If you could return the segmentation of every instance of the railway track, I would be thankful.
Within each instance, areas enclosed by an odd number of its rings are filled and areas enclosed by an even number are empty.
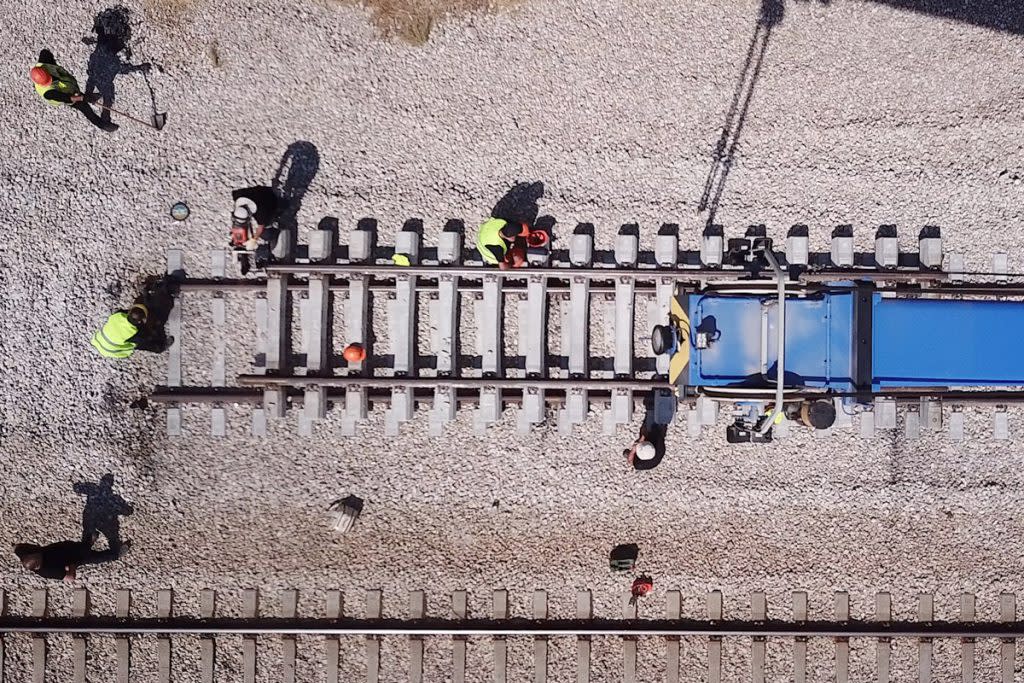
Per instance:
[[[313,616],[300,616],[298,591],[286,590],[272,596],[250,589],[238,597],[202,590],[193,615],[175,608],[173,591],[158,591],[155,614],[140,615],[137,594],[117,590],[114,615],[95,615],[87,589],[76,589],[66,613],[43,589],[33,592],[29,615],[0,615],[0,682],[88,681],[193,680],[209,683],[224,680],[328,681],[430,680],[553,681],[574,679],[579,683],[606,679],[611,659],[621,671],[614,678],[630,683],[655,675],[666,682],[785,679],[800,683],[826,675],[837,683],[863,679],[932,681],[958,678],[963,681],[1014,681],[1017,639],[1024,637],[1024,623],[1017,621],[1015,595],[1002,593],[996,605],[979,605],[973,594],[961,594],[958,604],[937,610],[932,594],[915,596],[916,619],[893,618],[893,596],[879,592],[856,619],[848,592],[839,592],[813,606],[805,592],[796,592],[770,611],[765,593],[753,593],[740,613],[727,612],[721,591],[694,599],[667,590],[660,605],[653,596],[610,617],[595,617],[591,591],[577,592],[575,613],[558,617],[550,613],[547,591],[534,591],[523,615],[517,615],[507,590],[492,591],[485,616],[470,615],[470,596],[463,590],[446,597],[442,614],[429,615],[424,591],[410,591],[403,607],[384,609],[384,596],[378,589],[351,596],[328,590]],[[979,609],[998,618],[978,620]],[[264,602],[278,608],[268,615]]]
[[[449,223],[435,248],[424,247],[417,229],[402,229],[393,247],[378,247],[373,226],[359,225],[340,246],[331,231],[311,230],[309,242],[253,280],[228,276],[228,253],[211,251],[209,276],[190,273],[181,286],[184,299],[209,298],[209,318],[194,322],[213,331],[208,386],[183,386],[181,343],[169,349],[167,383],[153,391],[150,400],[167,405],[167,430],[172,436],[183,433],[182,406],[207,404],[211,434],[226,434],[228,404],[252,405],[251,432],[265,435],[268,420],[283,418],[290,407],[296,408],[298,431],[308,435],[331,407],[341,413],[341,434],[354,435],[374,404],[386,408],[385,431],[391,436],[414,417],[418,407],[429,408],[429,432],[440,435],[461,408],[472,407],[475,425],[480,432],[502,419],[506,408],[515,405],[520,432],[552,420],[564,434],[588,420],[593,409],[604,410],[605,431],[630,423],[641,401],[654,406],[658,421],[684,420],[692,437],[717,420],[717,404],[691,395],[678,402],[667,389],[668,358],[652,353],[648,336],[653,325],[665,320],[676,283],[746,287],[759,281],[742,266],[728,264],[732,242],[716,227],[705,231],[699,251],[680,251],[677,231],[666,225],[658,232],[654,253],[640,253],[636,226],[623,227],[611,252],[595,252],[592,231],[583,226],[569,237],[566,251],[530,250],[531,269],[507,272],[485,267],[464,244],[459,224]],[[943,254],[938,229],[928,227],[920,233],[918,253],[900,254],[893,226],[878,229],[875,253],[854,253],[851,229],[837,228],[828,252],[809,252],[806,227],[796,225],[787,235],[783,263],[798,283],[824,283],[853,274],[896,288],[910,286],[974,295],[1021,296],[1024,290],[1009,283],[1006,254],[995,254],[986,283],[963,284],[963,258]],[[905,406],[902,424],[909,439],[944,426],[942,400],[949,402],[945,426],[952,439],[964,439],[964,404],[990,403],[994,437],[1009,438],[1008,405],[1024,399],[1018,392],[893,392],[876,400],[874,409],[856,416],[840,415],[835,428],[853,428],[855,416],[862,435],[897,427],[897,403]],[[249,370],[229,379],[225,370],[227,350],[239,348],[227,329],[226,304],[231,295],[247,295],[258,330],[247,350]],[[346,362],[339,352],[349,342],[361,342],[369,353],[365,362]],[[169,333],[180,339],[183,323],[179,304],[169,322]],[[168,272],[182,271],[183,253],[175,249],[168,253]],[[411,265],[394,265],[395,254],[405,255]],[[754,226],[746,236],[764,236],[764,226]]]

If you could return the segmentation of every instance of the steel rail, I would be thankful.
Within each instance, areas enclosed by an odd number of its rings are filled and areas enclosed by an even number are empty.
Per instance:
[[[907,288],[908,283],[921,282],[921,277],[898,281],[895,288],[883,288],[878,291],[893,292],[896,296],[963,297],[1024,297],[1024,287],[1015,284],[942,282],[925,288]],[[179,282],[180,292],[196,292],[256,294],[266,292],[267,282],[266,278],[250,279],[190,278]],[[829,284],[844,279],[834,274],[805,274],[787,284],[787,294],[815,294],[823,291],[848,288]],[[751,288],[756,285],[769,286],[773,281],[764,278],[738,279],[731,277],[723,281],[715,280],[710,289],[716,293],[741,294],[759,291]],[[638,292],[645,294],[655,291],[655,276],[688,282],[687,278],[675,277],[688,271],[649,271],[652,276],[650,280],[639,280],[634,284]],[[548,274],[548,288],[563,295],[568,292],[574,271],[566,270]],[[462,276],[458,279],[457,288],[459,292],[483,292],[482,275],[476,279]],[[368,291],[392,293],[396,285],[394,278],[372,279],[367,285]],[[417,292],[432,293],[439,289],[439,277],[420,276],[417,283]],[[507,276],[502,285],[503,290],[522,293],[526,292],[526,280]],[[595,280],[589,290],[595,294],[614,294],[615,285]],[[333,292],[347,292],[350,288],[348,279],[334,279],[326,287]],[[308,288],[308,280],[288,279],[287,288],[291,291],[302,291]],[[730,271],[730,276],[741,275],[742,271]],[[604,271],[609,276],[615,275],[616,271]],[[845,273],[846,280],[857,274]],[[802,289],[810,285],[822,289]],[[880,277],[876,281],[884,281],[890,278]]]
[[[159,386],[146,399],[155,404],[260,404],[264,401],[262,389],[256,387],[245,389],[235,387],[221,388],[197,387],[173,387]],[[479,387],[475,389],[454,389],[454,400],[461,405],[475,405],[479,403]],[[390,404],[393,397],[390,389],[369,387],[365,390],[371,403]],[[432,404],[435,399],[433,390],[444,384],[432,387],[413,388],[413,400],[422,404]],[[557,406],[565,405],[567,392],[545,388],[544,400],[548,404]],[[509,405],[521,404],[524,389],[503,389],[502,402]],[[588,399],[591,404],[606,403],[611,400],[611,391],[588,391]],[[297,391],[286,396],[289,402],[296,405],[304,404],[304,393]],[[640,391],[634,390],[634,403],[640,403],[649,394],[647,390]],[[344,390],[327,391],[328,401],[344,397]]]
[[[431,388],[446,387],[458,389],[507,388],[527,391],[534,389],[574,391],[574,390],[643,391],[670,387],[665,380],[607,379],[574,378],[556,379],[512,378],[483,377],[477,378],[453,377],[364,377],[356,376],[340,377],[239,375],[237,379],[240,386],[274,387],[290,387],[301,388],[313,386],[328,388],[340,388],[370,386],[386,388],[401,387],[427,387]]]
[[[854,638],[940,638],[1011,639],[1024,637],[1024,622],[847,622],[715,621],[711,622],[655,620],[596,620],[587,622],[563,619],[536,621],[511,619],[504,622],[470,620],[458,622],[434,620],[262,620],[257,623],[247,620],[157,619],[128,621],[105,618],[70,619],[66,618],[28,618],[6,617],[0,621],[0,634],[134,635],[342,636],[553,637],[563,636],[674,637]]]
[[[148,401],[159,404],[191,403],[202,404],[235,403],[259,404],[263,401],[262,387],[272,386],[298,389],[313,385],[339,389],[338,393],[328,391],[328,399],[343,394],[343,390],[354,385],[364,388],[370,401],[387,403],[391,400],[390,388],[395,385],[414,389],[416,402],[433,402],[432,390],[442,387],[454,389],[458,403],[475,404],[479,397],[471,393],[482,388],[499,386],[494,378],[398,378],[388,377],[374,378],[354,377],[348,378],[278,377],[270,384],[263,375],[252,375],[245,387],[174,387],[158,386],[146,397]],[[888,390],[871,394],[872,398],[892,399],[900,403],[916,402],[923,398],[939,399],[960,404],[1012,404],[1024,402],[1024,390],[970,391],[952,390]],[[546,402],[557,405],[565,403],[565,393],[583,385],[583,380],[557,380],[572,383],[570,389],[550,387],[547,380],[527,379],[503,379],[503,402],[513,404],[521,399],[522,392],[532,389],[544,389]],[[692,403],[700,394],[716,400],[773,400],[773,389],[743,388],[743,393],[730,391],[730,387],[701,387],[697,393],[680,397],[681,403]],[[856,392],[835,392],[786,388],[784,395],[785,400],[856,397],[860,395]],[[663,381],[648,380],[646,387],[630,389],[640,401],[648,392],[671,387]],[[608,389],[592,389],[587,391],[591,402],[609,401],[612,391]],[[302,403],[303,395],[299,392],[287,397],[294,403]],[[325,380],[344,380],[347,385],[323,384]],[[392,380],[398,384],[383,383],[378,385],[377,380]],[[415,379],[415,386],[408,383],[410,379]],[[303,380],[292,385],[291,380]],[[612,382],[616,380],[592,380]],[[517,382],[516,387],[507,385]]]
[[[343,278],[356,276],[371,277],[405,277],[468,278],[472,279],[497,278],[505,281],[524,280],[538,276],[549,278],[575,278],[580,277],[592,280],[614,280],[620,278],[640,279],[677,278],[682,274],[700,279],[736,279],[750,272],[743,269],[728,269],[640,267],[595,266],[585,267],[555,267],[502,270],[487,267],[428,265],[401,266],[385,264],[270,264],[265,269],[268,275],[327,275]]]
[[[614,266],[566,267],[502,270],[481,267],[430,265],[402,266],[383,264],[270,264],[265,269],[268,275],[328,275],[340,278],[359,277],[400,277],[499,278],[506,281],[540,276],[546,278],[585,278],[591,280],[604,280],[626,278],[635,280],[669,278],[680,280],[699,281],[734,280],[744,282],[773,280],[744,268],[664,267],[618,267]],[[868,270],[842,269],[838,270],[810,270],[801,272],[794,278],[800,282],[815,283],[855,279],[875,281],[908,282],[946,282],[951,277],[942,271],[912,270]]]
[[[247,294],[256,294],[265,292],[267,288],[267,279],[237,279],[192,278],[179,282],[179,292],[227,292]],[[366,286],[370,292],[394,293],[396,284],[393,279],[382,281],[374,281]],[[461,292],[483,292],[483,283],[469,279],[460,279],[456,289]],[[431,279],[421,278],[417,283],[417,292],[431,293],[439,290],[439,284],[436,278]],[[570,287],[568,275],[565,281],[549,282],[548,289],[560,294],[568,294]],[[503,289],[507,291],[526,293],[527,287],[525,281],[513,280],[503,284]],[[591,293],[602,294],[615,294],[615,285],[596,283],[590,286]],[[348,280],[336,280],[327,285],[327,289],[333,292],[347,292],[350,288]],[[308,287],[308,280],[288,280],[287,289],[291,291],[305,291]],[[655,282],[638,282],[635,289],[644,294],[655,292]]]

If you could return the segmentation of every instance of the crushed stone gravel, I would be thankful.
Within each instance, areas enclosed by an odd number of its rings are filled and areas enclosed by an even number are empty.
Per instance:
[[[238,612],[245,587],[265,590],[264,614],[275,614],[277,590],[299,589],[302,614],[322,614],[326,589],[345,589],[349,607],[360,611],[364,589],[383,588],[386,615],[403,615],[409,589],[427,590],[430,614],[446,615],[450,591],[468,589],[472,614],[489,614],[491,589],[508,588],[514,615],[527,616],[533,589],[548,589],[551,615],[573,615],[576,589],[592,589],[596,616],[621,615],[630,579],[608,573],[608,552],[615,543],[636,542],[656,588],[640,614],[661,615],[667,589],[682,590],[685,615],[702,615],[704,591],[721,589],[730,614],[743,615],[750,591],[767,591],[773,614],[787,614],[791,590],[808,590],[814,615],[830,617],[832,590],[850,590],[856,615],[870,615],[875,591],[893,592],[895,613],[913,618],[918,592],[933,592],[940,615],[952,616],[961,591],[977,593],[979,618],[997,618],[999,592],[1022,592],[1022,410],[1010,409],[1011,441],[991,439],[991,411],[968,409],[967,440],[956,445],[941,435],[907,442],[901,428],[867,440],[845,431],[821,439],[803,433],[768,447],[730,448],[719,428],[692,440],[681,422],[671,430],[665,463],[649,474],[628,471],[621,455],[637,424],[603,435],[600,409],[570,437],[548,425],[517,436],[514,411],[480,437],[467,410],[439,437],[429,437],[423,411],[394,438],[384,438],[383,412],[374,412],[355,438],[343,438],[337,410],[300,438],[295,413],[270,425],[265,439],[248,436],[249,408],[229,407],[227,437],[211,438],[208,407],[183,409],[184,437],[165,437],[162,410],[130,407],[165,375],[165,359],[144,355],[114,364],[93,355],[87,340],[111,309],[128,303],[145,275],[163,270],[165,249],[183,247],[188,272],[207,275],[210,250],[225,246],[230,189],[272,180],[291,144],[316,148],[317,169],[296,215],[301,235],[333,216],[344,231],[373,216],[386,246],[407,218],[421,217],[428,246],[451,217],[474,227],[515,181],[544,181],[541,211],[557,218],[556,235],[568,235],[579,221],[594,223],[598,248],[610,249],[620,224],[639,223],[642,249],[651,249],[658,225],[678,222],[682,247],[696,248],[707,213],[696,209],[754,32],[760,4],[754,0],[681,3],[668,0],[544,0],[502,12],[445,19],[422,47],[380,40],[361,9],[315,1],[196,2],[171,20],[131,1],[133,60],[160,64],[148,77],[168,127],[158,133],[126,121],[111,135],[92,128],[77,112],[47,107],[35,97],[25,71],[45,46],[83,81],[92,48],[81,41],[106,3],[85,0],[62,7],[8,2],[0,17],[5,93],[0,162],[7,235],[0,247],[0,452],[0,537],[9,543],[77,538],[82,504],[71,484],[115,474],[115,489],[135,506],[121,527],[135,547],[116,565],[82,569],[79,585],[92,589],[99,612],[111,614],[114,589],[132,588],[138,614],[154,614],[156,589],[174,587],[180,614],[197,614],[199,589],[216,588],[225,614]],[[787,2],[768,43],[716,217],[730,236],[761,222],[779,240],[791,224],[808,224],[813,247],[824,250],[835,225],[853,223],[858,250],[872,250],[875,226],[895,222],[903,250],[913,250],[921,226],[941,225],[947,251],[964,254],[969,268],[986,269],[993,251],[1007,250],[1011,271],[1019,271],[1024,167],[1020,74],[1024,35],[868,1]],[[211,362],[209,297],[188,296],[183,303],[185,379],[206,383]],[[227,298],[228,376],[244,370],[256,336],[250,302]],[[351,492],[366,499],[366,510],[351,535],[334,536],[321,513],[328,503]],[[29,613],[31,589],[44,585],[9,556],[0,571],[13,614]],[[147,117],[151,98],[141,74],[116,77],[116,106]],[[594,676],[613,677],[622,665],[616,642],[594,640]],[[9,639],[7,670],[25,672],[30,665],[28,638]],[[644,681],[660,675],[660,644],[641,641]],[[725,680],[743,680],[749,647],[729,648]],[[405,645],[386,641],[387,679],[403,677]],[[69,613],[72,587],[50,583],[53,612]],[[995,678],[996,652],[979,643],[979,673]],[[447,648],[428,646],[432,680],[441,680]],[[182,647],[182,680],[198,679],[194,648]],[[311,641],[301,680],[315,680],[322,661]],[[594,348],[604,348],[602,306],[593,306]],[[529,666],[529,644],[510,643],[510,663]],[[349,675],[363,675],[360,649],[347,644]],[[490,675],[483,645],[470,650],[481,680]],[[168,213],[173,202],[187,201],[192,215],[178,223]],[[157,666],[151,646],[138,655],[140,672]],[[240,669],[237,643],[224,649],[230,672]],[[106,676],[114,662],[109,651],[91,663]],[[261,677],[273,673],[273,653],[261,657]],[[788,652],[769,649],[769,659],[784,667]],[[572,658],[571,646],[551,644],[561,659]],[[65,672],[71,659],[55,657],[51,665]],[[573,679],[563,662],[552,678]],[[872,664],[854,659],[851,674]]]

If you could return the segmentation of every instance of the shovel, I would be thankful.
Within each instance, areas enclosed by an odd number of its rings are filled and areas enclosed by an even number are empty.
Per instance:
[[[128,114],[126,113],[98,103],[94,103],[97,107],[126,118],[151,127],[159,131],[166,125],[167,113],[153,113],[151,121],[147,121]]]

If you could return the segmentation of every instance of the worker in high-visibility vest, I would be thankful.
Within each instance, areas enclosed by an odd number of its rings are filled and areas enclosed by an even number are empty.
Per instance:
[[[116,311],[110,315],[100,330],[93,335],[91,344],[102,356],[110,358],[127,358],[133,354],[137,346],[136,339],[148,316],[148,311],[144,305],[138,304],[132,306],[129,311]]]
[[[103,119],[92,110],[88,103],[97,97],[86,97],[82,92],[74,76],[67,70],[56,64],[53,53],[44,48],[38,55],[37,62],[30,70],[30,76],[38,95],[51,106],[69,106],[81,112],[94,125],[107,132],[117,131],[118,125]]]
[[[481,225],[478,231],[476,241],[477,249],[486,264],[495,265],[502,269],[526,267],[525,248],[515,243],[523,231],[523,226],[498,218],[491,217]]]
[[[137,350],[160,353],[168,349],[175,339],[166,335],[164,328],[167,318],[174,303],[175,281],[167,277],[150,283],[129,309],[116,311],[110,315],[100,330],[92,336],[91,345],[103,356],[109,358],[128,358]]]

